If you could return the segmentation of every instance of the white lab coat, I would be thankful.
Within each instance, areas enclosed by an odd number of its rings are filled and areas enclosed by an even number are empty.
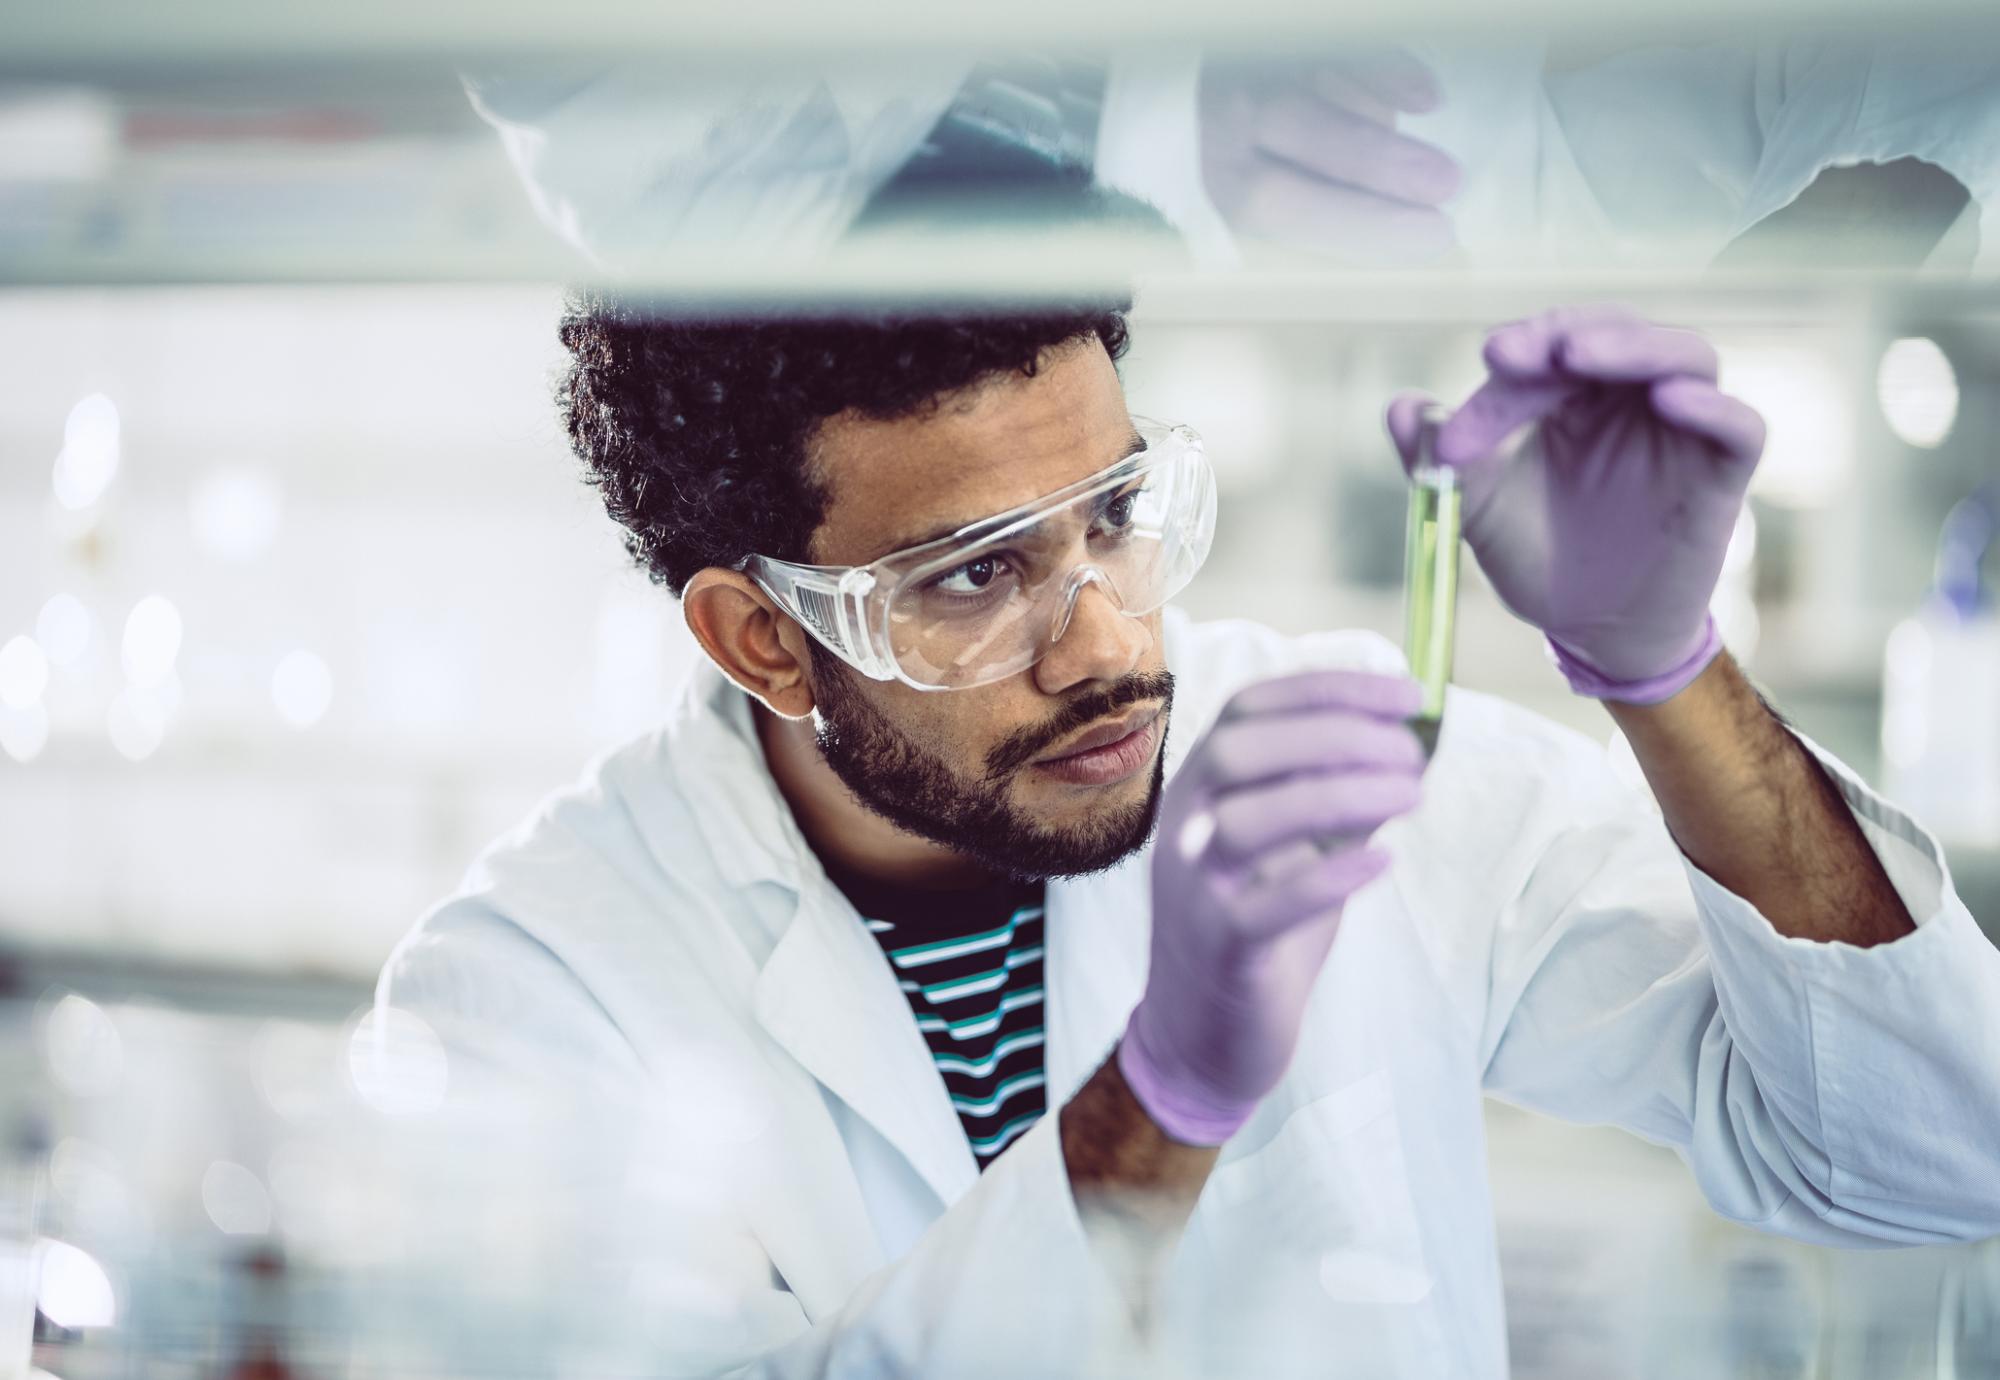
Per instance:
[[[2000,1233],[2000,956],[1958,901],[1931,836],[1820,752],[1919,928],[1872,950],[1788,939],[1677,851],[1653,806],[1590,740],[1495,697],[1454,689],[1420,808],[1381,830],[1393,867],[1351,901],[1286,1078],[1221,1154],[1165,1283],[1166,1356],[1197,1373],[1503,1376],[1507,1367],[1480,1101],[1486,1093],[1578,1121],[1614,1123],[1679,1150],[1717,1211],[1805,1240],[1855,1245],[1949,1241]],[[1045,1117],[982,1175],[889,967],[850,905],[826,879],[767,772],[743,694],[704,661],[662,730],[610,756],[477,862],[461,892],[426,917],[387,964],[379,998],[427,1019],[454,1054],[599,1081],[626,1105],[678,1118],[671,1171],[695,1211],[657,1250],[688,1287],[665,1291],[672,1373],[955,1376],[1108,1373],[1130,1342],[1068,1194],[1055,1115]],[[1106,1057],[1144,983],[1150,893],[1145,852],[1104,874],[1047,888],[1047,1052],[1050,1106],[1060,1106]],[[1178,687],[1166,749],[1170,775],[1231,692],[1252,681],[1314,665],[1402,669],[1395,647],[1367,631],[1288,637],[1241,619],[1197,624],[1170,607],[1163,635]]]

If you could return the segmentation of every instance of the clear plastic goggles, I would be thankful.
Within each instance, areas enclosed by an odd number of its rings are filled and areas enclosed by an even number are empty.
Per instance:
[[[1144,617],[1182,590],[1209,554],[1215,519],[1215,483],[1199,437],[1187,427],[1133,418],[1144,448],[1073,485],[935,540],[857,567],[801,565],[752,555],[739,566],[823,645],[871,679],[898,680],[922,691],[967,688],[1002,679],[1034,664],[1063,635],[1082,589],[1095,582],[1127,616]]]

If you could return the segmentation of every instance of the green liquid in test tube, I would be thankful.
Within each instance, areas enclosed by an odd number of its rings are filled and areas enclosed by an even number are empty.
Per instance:
[[[1406,534],[1404,582],[1405,648],[1412,675],[1423,687],[1423,706],[1411,723],[1429,755],[1435,751],[1451,672],[1458,584],[1462,493],[1455,470],[1434,461],[1435,433],[1448,414],[1435,404],[1422,413],[1416,464],[1412,468]]]

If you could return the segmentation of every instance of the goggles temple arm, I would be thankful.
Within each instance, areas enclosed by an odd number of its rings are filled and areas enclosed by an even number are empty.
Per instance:
[[[836,605],[840,635],[846,659],[864,674],[876,679],[894,678],[892,670],[887,676],[867,627],[868,597],[877,584],[875,573],[864,567],[855,567],[841,573],[836,586]]]

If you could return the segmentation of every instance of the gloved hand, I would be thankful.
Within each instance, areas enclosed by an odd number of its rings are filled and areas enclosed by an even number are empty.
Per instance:
[[[1636,703],[1658,703],[1692,682],[1721,648],[1708,606],[1765,436],[1758,413],[1717,389],[1717,356],[1696,333],[1651,324],[1615,307],[1556,310],[1491,331],[1483,349],[1490,376],[1438,430],[1434,458],[1459,470],[1463,487],[1463,533],[1505,607],[1544,632],[1552,657],[1578,694]],[[1407,467],[1414,463],[1423,395],[1407,392],[1391,402],[1387,424]],[[1505,443],[1527,428],[1517,449]]]
[[[1451,223],[1439,206],[1457,192],[1461,171],[1450,155],[1396,130],[1399,114],[1430,112],[1440,103],[1437,85],[1428,69],[1404,49],[1395,49],[1290,65],[1262,58],[1233,63],[1204,59],[1199,81],[1200,157],[1204,184],[1217,209],[1236,232],[1367,265],[1433,262],[1456,246]]]
[[[1117,1051],[1120,1070],[1143,1108],[1170,1138],[1192,1145],[1219,1145],[1237,1129],[1288,1068],[1309,996],[1351,895],[1385,869],[1389,857],[1364,842],[1380,824],[1417,804],[1425,753],[1405,720],[1421,707],[1421,688],[1410,678],[1348,671],[1317,671],[1261,682],[1234,695],[1164,792],[1151,871],[1153,921],[1149,978]]]

